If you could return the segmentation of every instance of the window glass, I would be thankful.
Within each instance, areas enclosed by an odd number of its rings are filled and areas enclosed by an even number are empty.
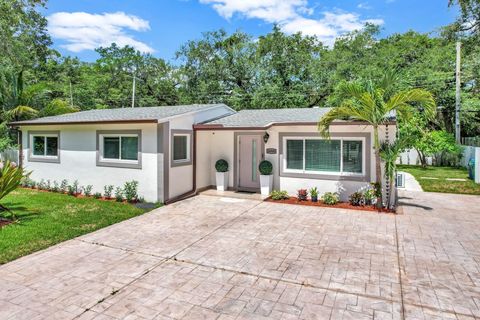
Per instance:
[[[173,160],[187,160],[188,156],[187,147],[188,149],[187,143],[188,141],[187,136],[183,135],[175,135],[173,138]]]
[[[120,138],[118,137],[104,137],[104,150],[103,158],[112,159],[119,159],[120,157]]]
[[[138,160],[138,137],[122,137],[121,140],[121,159],[124,160]]]
[[[345,172],[358,173],[362,173],[362,141],[351,141],[343,140],[343,171]]]
[[[45,137],[43,136],[34,136],[33,139],[33,155],[42,156],[46,155],[45,154]]]
[[[46,155],[49,156],[57,156],[58,154],[58,138],[56,137],[46,137]]]
[[[307,139],[305,142],[305,171],[317,171],[340,172],[340,148],[341,140],[315,140]]]
[[[303,140],[287,140],[286,145],[287,143],[286,150],[287,169],[294,169],[303,170]]]

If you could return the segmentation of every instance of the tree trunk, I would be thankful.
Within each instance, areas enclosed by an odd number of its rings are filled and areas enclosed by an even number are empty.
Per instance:
[[[377,201],[376,206],[379,211],[382,207],[383,205],[382,196],[383,191],[382,184],[381,164],[380,149],[380,144],[378,134],[378,127],[374,125],[374,147],[376,174],[376,183],[377,183],[380,190],[379,196],[377,197]]]

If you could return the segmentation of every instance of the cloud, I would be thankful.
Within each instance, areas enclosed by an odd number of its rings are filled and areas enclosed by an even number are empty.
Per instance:
[[[361,19],[360,14],[338,10],[321,12],[321,17],[316,19],[312,17],[314,13],[314,9],[310,8],[307,0],[199,0],[201,3],[211,5],[220,15],[226,19],[230,19],[236,14],[249,19],[255,18],[263,20],[268,23],[278,23],[284,32],[289,33],[301,32],[306,35],[316,35],[323,43],[332,46],[336,38],[347,32],[362,29],[365,23],[383,24],[385,22],[381,19]]]
[[[129,15],[123,12],[96,14],[92,14],[84,12],[58,12],[48,16],[48,30],[54,38],[63,40],[67,43],[60,46],[72,52],[78,52],[86,50],[93,50],[101,46],[108,46],[114,42],[121,46],[129,45],[142,52],[147,53],[151,53],[155,50],[143,42],[134,39],[132,35],[127,34],[125,30],[132,30],[138,32],[148,31],[150,28],[149,22],[133,15]]]

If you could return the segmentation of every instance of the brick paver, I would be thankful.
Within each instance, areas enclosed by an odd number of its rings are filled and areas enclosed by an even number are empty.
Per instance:
[[[0,319],[359,319],[480,319],[480,210],[480,197],[421,193],[404,193],[402,201],[403,214],[398,216],[367,212],[285,205],[247,200],[200,196],[171,205],[17,260],[0,267]]]

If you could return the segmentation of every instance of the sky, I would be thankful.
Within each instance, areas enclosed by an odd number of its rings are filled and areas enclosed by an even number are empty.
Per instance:
[[[49,0],[47,8],[43,13],[48,17],[48,28],[54,42],[54,48],[66,55],[76,56],[85,61],[94,61],[98,56],[93,49],[115,42],[120,45],[130,45],[141,51],[174,62],[175,52],[188,40],[200,39],[202,32],[217,30],[222,28],[231,33],[240,30],[257,37],[271,31],[273,24],[277,23],[285,33],[301,32],[308,35],[316,35],[327,45],[331,46],[336,38],[347,32],[361,28],[367,21],[381,25],[383,36],[413,30],[424,33],[434,31],[440,27],[454,21],[457,14],[457,8],[448,8],[447,0],[256,0]]]

